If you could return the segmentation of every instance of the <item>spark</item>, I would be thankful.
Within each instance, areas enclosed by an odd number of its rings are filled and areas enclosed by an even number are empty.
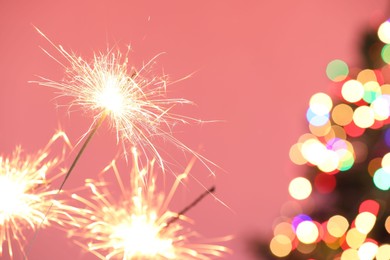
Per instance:
[[[158,55],[145,64],[138,70],[129,66],[128,54],[130,47],[125,55],[119,51],[108,50],[107,53],[94,53],[93,59],[89,62],[80,57],[66,51],[61,45],[56,46],[49,38],[36,28],[39,33],[56,49],[65,60],[66,65],[44,50],[47,54],[65,68],[65,78],[61,82],[41,77],[41,81],[35,83],[59,90],[59,97],[65,97],[70,98],[69,109],[76,107],[82,109],[88,114],[93,114],[94,122],[84,136],[88,134],[102,117],[106,116],[112,129],[116,132],[117,141],[122,143],[122,146],[136,147],[142,150],[144,155],[150,158],[156,158],[163,170],[165,165],[159,150],[154,143],[157,139],[173,144],[182,150],[195,155],[204,162],[210,162],[192,150],[174,137],[172,133],[173,126],[179,123],[200,122],[202,121],[173,113],[172,108],[178,105],[193,103],[183,98],[167,98],[167,75],[155,76],[152,72],[152,67]],[[125,153],[129,149],[123,148]]]
[[[8,254],[12,259],[16,250],[26,257],[25,250],[26,240],[26,230],[36,231],[40,226],[47,227],[55,224],[60,228],[66,225],[78,225],[71,215],[77,208],[67,205],[61,200],[56,199],[58,191],[51,189],[51,183],[55,180],[63,175],[65,171],[59,170],[59,174],[54,172],[63,160],[66,149],[70,144],[68,139],[64,132],[60,131],[54,135],[46,146],[35,154],[25,154],[21,147],[17,147],[10,157],[0,156],[0,258]],[[51,151],[53,144],[60,138],[64,140],[65,144],[62,150],[61,156],[52,156]],[[46,217],[46,212],[52,206],[51,213]],[[3,252],[3,246],[7,249]]]
[[[117,179],[122,195],[121,200],[114,200],[107,184],[104,180],[98,181],[87,180],[86,185],[93,194],[87,199],[73,193],[73,198],[84,205],[81,211],[79,222],[83,223],[81,229],[69,231],[69,236],[73,238],[74,242],[100,259],[122,259],[126,260],[135,259],[209,259],[222,256],[230,251],[225,247],[220,245],[196,243],[192,241],[199,239],[199,235],[186,226],[193,221],[183,215],[187,210],[178,213],[168,210],[170,202],[180,182],[187,177],[191,167],[191,163],[184,172],[178,176],[167,195],[157,191],[156,176],[154,169],[154,160],[150,161],[146,167],[140,169],[138,165],[139,159],[135,149],[132,150],[133,165],[130,175],[130,186],[127,190],[120,177],[115,160],[102,173],[106,173],[109,169],[113,171]],[[206,195],[202,195],[191,205],[194,205]],[[217,241],[230,239],[226,237]]]

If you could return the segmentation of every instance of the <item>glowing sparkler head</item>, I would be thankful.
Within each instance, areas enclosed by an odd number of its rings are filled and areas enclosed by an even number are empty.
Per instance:
[[[2,175],[0,178],[0,224],[4,224],[5,221],[9,221],[13,216],[21,214],[29,210],[28,202],[29,200],[29,194],[25,193],[26,189],[26,185],[25,180],[19,180],[13,176],[6,176]]]
[[[97,93],[96,97],[96,101],[102,109],[110,112],[115,115],[115,114],[119,116],[125,110],[124,105],[124,98],[120,88],[120,82],[118,82],[116,78],[112,76],[108,76],[103,85],[103,89],[99,92]]]
[[[59,138],[67,139],[63,132],[59,132],[53,137],[45,148],[32,155],[25,155],[19,146],[10,157],[0,156],[0,258],[4,253],[2,250],[5,243],[9,255],[12,259],[14,252],[13,241],[22,248],[16,248],[20,253],[24,254],[23,248],[26,238],[25,230],[30,230],[34,231],[41,225],[46,227],[56,223],[62,226],[76,224],[69,214],[77,209],[70,206],[65,205],[62,201],[54,199],[57,191],[50,188],[50,183],[64,173],[54,173],[55,169],[62,160],[63,156],[50,157],[50,149],[53,143]],[[49,215],[45,219],[45,214],[52,204],[52,209]]]
[[[132,214],[123,209],[113,210],[113,208],[106,208],[106,221],[112,221],[109,216],[117,216],[118,223],[113,223],[110,230],[109,239],[113,247],[119,249],[123,249],[123,253],[126,257],[126,260],[136,256],[155,257],[159,255],[174,256],[174,247],[172,238],[161,236],[160,234],[162,227],[158,223],[158,217],[156,213],[152,211],[144,214]],[[101,228],[101,226],[94,226],[94,232],[105,232],[99,228]]]
[[[223,256],[229,250],[223,246],[215,245],[191,243],[198,235],[187,227],[190,221],[184,216],[168,210],[169,204],[179,183],[187,176],[188,171],[178,176],[168,195],[157,191],[156,176],[153,170],[153,160],[146,168],[138,169],[138,157],[133,149],[133,167],[130,178],[131,182],[131,189],[126,189],[121,179],[115,161],[105,171],[112,169],[116,176],[122,193],[122,200],[114,200],[107,183],[103,180],[99,182],[88,180],[86,185],[92,193],[89,199],[73,194],[73,198],[85,205],[77,221],[83,224],[81,229],[70,231],[69,235],[74,238],[76,243],[101,259],[154,259],[158,260],[167,259],[209,259],[213,257]]]
[[[132,215],[128,223],[124,223],[119,225],[114,228],[111,238],[115,240],[116,239],[124,244],[121,245],[127,249],[135,249],[132,254],[155,255],[159,252],[168,250],[172,248],[172,244],[171,240],[167,240],[159,239],[158,234],[160,230],[156,227],[155,222],[156,218],[152,218],[149,220],[147,216],[142,216]]]
[[[44,78],[38,84],[58,89],[60,97],[67,97],[71,98],[69,106],[73,108],[78,107],[93,115],[96,121],[105,114],[116,133],[119,142],[142,149],[144,154],[150,158],[156,157],[159,164],[163,166],[163,161],[155,145],[156,138],[172,144],[185,151],[193,153],[191,150],[172,136],[172,127],[178,123],[185,123],[194,119],[171,113],[171,109],[178,104],[185,104],[192,103],[187,100],[179,98],[167,98],[166,91],[167,84],[166,76],[156,76],[151,69],[156,57],[145,64],[139,70],[129,67],[127,55],[110,50],[106,53],[95,53],[91,62],[69,53],[63,48],[52,43],[43,33],[38,30],[57,50],[68,63],[63,65],[59,60],[55,59],[64,67],[66,72],[64,80],[59,82]]]

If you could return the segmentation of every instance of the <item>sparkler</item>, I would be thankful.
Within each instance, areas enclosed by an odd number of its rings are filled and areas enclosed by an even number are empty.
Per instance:
[[[114,160],[102,173],[112,169],[118,181],[122,194],[122,199],[118,201],[114,200],[112,194],[103,180],[99,182],[87,180],[86,185],[93,193],[89,200],[73,193],[73,198],[86,206],[78,218],[82,228],[70,232],[69,236],[74,238],[76,244],[95,255],[100,259],[122,259],[127,260],[136,259],[209,259],[222,256],[230,251],[225,247],[219,245],[194,243],[190,241],[198,236],[183,225],[192,221],[183,215],[189,208],[177,213],[168,210],[169,204],[180,182],[187,177],[193,163],[193,160],[184,172],[177,177],[168,195],[157,192],[156,183],[156,176],[154,172],[154,160],[150,161],[148,166],[140,169],[138,165],[139,159],[136,152],[133,148],[133,166],[130,176],[130,190],[126,188],[119,176],[119,172]],[[190,207],[199,202],[206,195],[202,194]],[[209,193],[214,192],[211,188]]]
[[[58,132],[49,142],[44,148],[33,155],[25,155],[19,146],[10,157],[0,157],[0,258],[6,253],[2,251],[3,245],[5,245],[10,257],[13,258],[16,243],[21,254],[25,255],[24,248],[26,241],[25,230],[37,230],[40,226],[47,227],[56,222],[59,226],[72,225],[77,225],[71,214],[77,209],[63,203],[63,201],[55,199],[58,191],[50,189],[50,183],[65,174],[63,171],[57,174],[53,174],[54,169],[63,161],[66,146],[64,146],[61,156],[54,157],[50,156],[53,143],[62,138],[67,145],[69,142],[64,132]],[[46,216],[47,210],[52,207],[50,214]]]
[[[52,58],[65,68],[66,76],[64,80],[59,82],[42,77],[38,84],[59,90],[59,96],[72,98],[68,108],[80,107],[88,113],[94,115],[94,122],[85,136],[89,134],[88,140],[100,125],[103,117],[107,118],[111,127],[115,129],[117,140],[121,142],[126,154],[126,145],[140,149],[146,157],[155,158],[164,170],[164,161],[155,145],[153,144],[152,139],[158,138],[173,144],[183,150],[191,153],[203,162],[210,162],[189,148],[172,136],[172,128],[175,124],[198,120],[172,113],[172,108],[177,105],[190,104],[188,100],[180,98],[172,99],[166,97],[167,85],[167,76],[152,76],[151,68],[157,56],[144,65],[139,71],[129,67],[128,52],[124,55],[118,51],[116,52],[111,50],[106,53],[95,53],[91,63],[81,58],[68,52],[61,46],[54,45],[38,28],[37,30],[40,34],[52,44],[65,60],[68,66],[62,63],[44,50]]]

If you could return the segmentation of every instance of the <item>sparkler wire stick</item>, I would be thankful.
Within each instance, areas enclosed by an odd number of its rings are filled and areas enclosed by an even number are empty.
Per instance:
[[[205,191],[200,195],[191,203],[179,212],[177,214],[175,217],[168,221],[167,222],[165,227],[164,228],[164,229],[168,227],[170,225],[175,222],[183,215],[188,211],[194,207],[207,196],[210,194],[215,192],[216,188],[217,187],[213,186],[212,187]]]
[[[56,200],[56,198],[62,190],[63,187],[73,170],[81,156],[84,152],[87,146],[91,140],[92,138],[100,127],[105,119],[108,113],[104,112],[103,112],[100,117],[99,119],[89,134],[79,151],[72,163],[63,180],[59,188],[55,197]],[[51,210],[53,206],[53,202],[46,212],[42,220],[39,225],[38,225],[33,237],[28,247],[27,248],[24,260],[26,260],[29,253],[36,238],[41,226],[46,219]]]
[[[89,134],[87,138],[82,146],[79,151],[72,163],[64,178],[64,179],[59,188],[58,193],[61,191],[65,183],[69,177],[74,168],[84,151],[94,135],[95,135],[96,132],[100,127],[105,119],[107,115],[107,113],[105,112],[103,112],[96,124]]]

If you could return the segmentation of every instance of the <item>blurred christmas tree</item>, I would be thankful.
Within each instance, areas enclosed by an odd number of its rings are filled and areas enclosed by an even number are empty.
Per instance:
[[[363,39],[362,50],[366,69],[351,69],[342,60],[335,60],[329,63],[326,72],[332,83],[331,94],[317,93],[311,97],[306,115],[310,132],[302,135],[296,144],[291,147],[290,156],[292,162],[305,168],[304,176],[295,178],[289,183],[289,193],[295,199],[282,207],[282,216],[276,221],[273,230],[273,237],[265,241],[254,242],[256,253],[260,259],[273,259],[277,258],[290,259],[390,259],[390,186],[390,19],[374,30],[368,32]]]

